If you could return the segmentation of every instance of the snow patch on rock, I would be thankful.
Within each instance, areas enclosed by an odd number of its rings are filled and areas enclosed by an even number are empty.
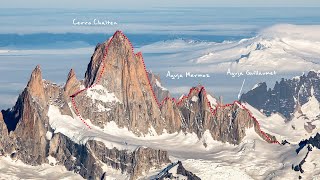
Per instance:
[[[211,95],[207,94],[207,98],[209,101],[212,108],[216,107],[218,104],[217,100],[213,97]]]
[[[52,140],[51,139],[53,135],[53,133],[49,131],[47,131],[46,135],[46,139],[48,140]]]
[[[106,88],[101,85],[97,85],[93,87],[88,89],[86,92],[88,97],[90,97],[91,98],[93,103],[95,103],[95,101],[101,101],[106,103],[109,102],[120,102],[120,100],[116,97],[114,93],[109,92]]]
[[[155,82],[158,87],[164,91],[168,90],[167,89],[163,87],[161,83],[156,79]]]
[[[197,102],[199,98],[197,96],[193,96],[191,99],[191,101],[196,102]]]

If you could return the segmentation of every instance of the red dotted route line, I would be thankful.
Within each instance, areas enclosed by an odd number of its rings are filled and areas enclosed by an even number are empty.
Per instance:
[[[234,101],[234,102],[230,104],[220,105],[218,104],[215,108],[214,110],[211,105],[211,104],[206,95],[207,94],[205,89],[202,85],[198,88],[194,87],[190,89],[190,90],[187,96],[185,95],[177,101],[176,100],[175,98],[166,97],[161,103],[160,106],[162,106],[166,101],[170,100],[174,102],[175,104],[180,105],[184,100],[189,98],[194,91],[195,91],[198,93],[202,91],[203,89],[203,92],[208,103],[209,108],[212,115],[213,116],[215,115],[218,109],[219,108],[223,108],[227,107],[232,106],[235,104],[238,104],[242,108],[246,110],[246,111],[249,115],[255,122],[257,125],[258,130],[259,130],[264,137],[271,143],[281,144],[278,141],[274,140],[271,139],[265,132],[261,130],[259,122],[257,120],[247,108],[242,104],[238,101]]]
[[[119,33],[129,42],[133,55],[137,57],[141,58],[142,62],[148,82],[150,88],[152,92],[154,98],[159,108],[167,101],[169,100],[173,101],[176,105],[180,105],[184,100],[189,98],[190,96],[194,91],[199,92],[203,90],[206,99],[208,103],[209,108],[212,115],[213,117],[216,113],[218,108],[223,108],[227,107],[232,106],[236,103],[246,110],[250,117],[256,122],[258,129],[265,138],[271,143],[281,144],[277,141],[273,141],[265,132],[261,130],[259,122],[257,120],[247,108],[238,101],[234,101],[234,102],[230,104],[220,105],[218,104],[215,108],[214,110],[211,105],[211,104],[206,95],[207,94],[205,88],[202,86],[200,86],[200,89],[195,87],[191,88],[187,96],[185,95],[177,101],[176,100],[175,98],[165,97],[160,104],[152,87],[147,71],[143,57],[141,51],[136,54],[134,53],[134,49],[130,41],[125,35],[122,31],[118,30],[118,32],[117,30],[109,41],[105,49],[105,53],[101,61],[102,69],[95,83],[86,88],[82,89],[70,96],[72,99],[72,103],[76,112],[77,115],[86,126],[91,129],[91,128],[85,121],[82,117],[76,105],[74,98],[79,94],[97,85],[100,81],[104,72],[105,68],[105,66],[104,61],[107,55],[109,46],[116,34]]]

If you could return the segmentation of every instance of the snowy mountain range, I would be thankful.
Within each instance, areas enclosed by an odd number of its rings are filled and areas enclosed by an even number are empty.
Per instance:
[[[292,72],[299,72],[307,70],[316,69],[320,69],[320,48],[319,50],[320,39],[319,34],[320,26],[315,25],[311,26],[280,24],[261,30],[255,37],[233,41],[224,41],[220,43],[214,42],[199,41],[178,39],[170,41],[158,42],[144,46],[138,49],[146,53],[167,53],[167,55],[160,57],[166,59],[176,59],[173,63],[179,67],[176,71],[186,71],[186,70],[211,73],[214,68],[214,73],[226,73],[229,68],[234,71],[258,70],[263,71]]]
[[[225,104],[206,92],[203,86],[192,87],[188,94],[178,99],[172,98],[168,90],[161,85],[160,78],[146,70],[142,53],[135,53],[129,40],[121,31],[117,31],[109,40],[97,45],[89,63],[83,80],[78,80],[74,71],[70,70],[65,85],[59,85],[43,79],[39,65],[33,71],[27,86],[20,95],[14,107],[0,112],[0,172],[5,177],[22,177],[20,173],[15,173],[8,167],[1,167],[1,165],[28,167],[32,178],[40,178],[36,171],[42,166],[48,173],[54,167],[62,176],[55,175],[58,180],[67,176],[72,179],[155,179],[159,178],[206,179],[286,179],[320,177],[319,160],[320,151],[316,146],[319,121],[319,96],[318,75],[315,71],[301,78],[298,82],[294,81],[294,92],[299,93],[299,98],[292,92],[293,103],[301,106],[291,106],[291,99],[287,101],[289,109],[282,110],[280,105],[275,109],[265,105],[268,99],[264,97],[254,102],[255,96],[264,95],[273,97],[273,93],[260,93],[259,88],[263,87],[263,92],[267,88],[261,85],[242,96],[242,100],[248,99],[246,104],[236,101],[230,104]],[[277,103],[290,96],[286,93],[274,99]],[[289,122],[276,112],[291,116],[295,117]],[[260,44],[258,50],[266,49],[265,45]],[[279,92],[276,88],[271,92]],[[297,85],[301,90],[297,90]]]
[[[319,65],[320,61],[319,56],[319,47],[320,39],[317,34],[313,33],[320,27],[311,27],[314,29],[299,26],[289,25],[277,25],[264,30],[259,35],[253,38],[248,39],[244,39],[238,42],[226,42],[224,46],[216,46],[219,48],[213,50],[207,54],[200,57],[192,61],[197,63],[211,66],[215,66],[226,69],[228,67],[234,68],[235,70],[239,70],[243,69],[247,70],[280,71],[288,72],[289,71],[299,71],[307,69],[319,69]],[[305,35],[309,33],[309,36]]]
[[[280,82],[277,81],[272,90],[270,87],[268,90],[266,83],[261,83],[257,84],[254,88],[241,96],[241,100],[247,102],[256,108],[262,111],[269,116],[272,113],[278,112],[285,116],[288,120],[292,117],[297,108],[300,108],[306,104],[306,103],[313,104],[314,108],[310,109],[310,112],[314,113],[316,109],[317,105],[320,100],[320,93],[319,89],[320,85],[320,72],[311,71],[307,74],[290,79],[286,79],[282,78]]]

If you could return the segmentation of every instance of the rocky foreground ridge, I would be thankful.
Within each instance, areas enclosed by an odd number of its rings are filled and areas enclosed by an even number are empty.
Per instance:
[[[144,136],[153,131],[157,134],[181,132],[188,133],[195,133],[200,139],[208,130],[214,140],[235,144],[239,144],[245,135],[245,130],[253,127],[259,136],[270,143],[276,142],[275,138],[261,131],[258,123],[248,110],[237,102],[227,105],[220,104],[200,86],[192,88],[188,95],[178,100],[169,97],[159,102],[159,98],[169,95],[168,91],[161,86],[160,79],[147,72],[141,53],[134,54],[131,43],[122,32],[118,31],[108,41],[97,45],[86,72],[84,80],[78,80],[74,71],[70,69],[65,86],[60,86],[42,79],[41,71],[39,65],[34,69],[27,86],[20,95],[14,107],[0,112],[0,155],[9,155],[31,165],[38,165],[49,162],[47,157],[52,156],[61,164],[65,166],[68,170],[76,172],[86,179],[103,179],[106,175],[105,166],[118,170],[127,175],[132,179],[137,179],[147,173],[152,168],[160,169],[171,161],[166,150],[156,149],[149,147],[138,147],[134,149],[118,149],[114,147],[109,147],[99,140],[91,139],[83,143],[79,143],[70,137],[56,130],[52,125],[51,118],[48,114],[50,108],[56,107],[63,116],[75,118],[79,117],[86,124],[88,119],[91,125],[103,128],[109,122],[115,122],[119,128],[125,127],[138,136]]]

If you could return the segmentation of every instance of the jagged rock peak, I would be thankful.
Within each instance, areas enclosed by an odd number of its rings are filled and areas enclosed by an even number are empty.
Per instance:
[[[118,58],[122,55],[126,55],[126,54],[130,56],[131,57],[125,60],[133,59],[135,57],[133,52],[133,48],[131,43],[128,39],[122,32],[118,30],[118,31],[115,32],[113,36],[103,43],[96,46],[94,54],[92,55],[90,63],[88,65],[87,70],[85,74],[85,86],[88,87],[94,84],[94,82],[98,79],[101,74],[99,73],[104,73],[102,64],[107,62],[110,61],[121,61],[121,58]]]
[[[308,72],[307,77],[310,78],[315,78],[320,75],[320,73],[313,70],[312,70]]]
[[[77,78],[74,70],[72,69],[71,69],[68,75],[67,80],[65,85],[64,90],[67,96],[69,96],[76,92],[80,87],[80,83]]]
[[[283,115],[284,115],[287,120],[289,120],[293,117],[295,110],[298,110],[297,105],[302,106],[309,101],[309,98],[314,95],[317,100],[320,101],[320,91],[318,87],[320,87],[320,72],[311,71],[306,74],[289,79],[282,78],[279,82],[277,81],[272,89],[270,88],[267,89],[267,85],[259,86],[254,88],[241,96],[241,101],[247,102],[255,108],[263,111],[263,113],[269,116],[273,113],[278,112]]]
[[[147,71],[148,77],[150,84],[152,87],[154,94],[159,102],[163,100],[167,97],[171,97],[170,96],[169,90],[162,86],[161,80],[159,75],[154,74],[150,71]],[[141,53],[138,53],[137,55],[138,60],[142,60],[142,56]]]
[[[132,45],[128,38],[125,36],[123,32],[118,30],[119,31],[116,31],[112,37],[112,38],[107,41],[107,47],[106,51],[109,51],[109,48],[114,48],[118,51],[114,51],[118,53],[120,52],[124,52],[121,50],[125,50],[128,53],[134,54],[133,46]],[[140,54],[141,56],[141,53]]]
[[[34,85],[38,85],[40,81],[41,81],[42,84],[42,77],[41,70],[39,65],[37,65],[33,71],[32,71],[30,79],[28,83],[27,87],[30,87]],[[38,84],[36,84],[37,82]]]
[[[71,69],[68,74],[67,81],[67,82],[71,80],[77,79],[76,76],[75,71],[72,69]]]
[[[185,95],[178,99],[180,100],[176,103],[179,105],[180,105],[187,99],[192,99],[194,96],[198,98],[200,97],[201,98],[205,97],[203,96],[206,95],[206,91],[204,87],[200,85],[199,85],[195,87],[192,87],[189,91],[188,95]]]
[[[41,70],[39,65],[37,65],[35,69],[32,71],[30,79],[27,85],[27,89],[31,95],[32,96],[38,98],[40,100],[45,100],[45,96],[43,83]]]

